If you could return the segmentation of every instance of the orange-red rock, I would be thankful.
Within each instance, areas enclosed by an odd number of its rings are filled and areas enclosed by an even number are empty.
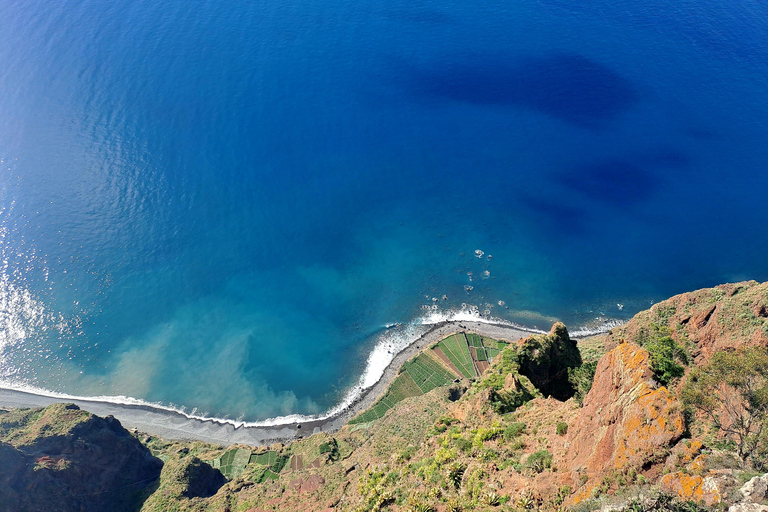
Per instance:
[[[586,475],[593,482],[577,495],[582,499],[588,497],[590,487],[596,484],[596,477],[612,470],[620,470],[631,467],[636,468],[661,461],[668,450],[684,433],[684,419],[680,405],[665,387],[657,387],[648,365],[649,353],[644,349],[632,344],[625,343],[618,346],[599,361],[596,371],[593,387],[584,400],[584,406],[578,418],[568,433],[568,451],[561,456],[558,466],[570,468],[573,480],[578,481],[580,475]]]

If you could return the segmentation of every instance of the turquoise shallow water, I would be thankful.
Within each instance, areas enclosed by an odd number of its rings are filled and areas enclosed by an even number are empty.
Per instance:
[[[281,415],[321,413],[339,403],[369,365],[369,353],[383,337],[398,347],[419,330],[405,327],[428,314],[466,310],[540,329],[561,318],[573,329],[598,327],[609,319],[624,319],[669,295],[730,280],[767,279],[768,217],[763,198],[768,187],[768,84],[766,80],[768,8],[758,4],[596,1],[444,2],[217,2],[70,1],[0,4],[0,248],[0,375],[6,381],[77,395],[122,395],[232,418],[263,419]]]

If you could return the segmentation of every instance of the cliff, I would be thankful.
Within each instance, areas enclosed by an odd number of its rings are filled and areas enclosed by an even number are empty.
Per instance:
[[[269,510],[628,510],[767,510],[768,477],[759,477],[768,465],[768,431],[751,436],[748,454],[738,453],[732,433],[687,401],[688,391],[724,352],[740,355],[749,346],[768,355],[768,283],[744,282],[679,295],[656,305],[606,334],[575,342],[563,324],[555,324],[548,335],[536,335],[508,345],[467,333],[428,348],[405,369],[373,409],[332,435],[317,434],[287,445],[218,447],[201,443],[178,443],[126,432],[113,420],[97,418],[62,405],[41,410],[0,412],[0,475],[0,503],[20,503],[13,510],[231,510],[254,512]],[[733,371],[757,368],[749,386],[762,379],[768,393],[768,366],[763,379],[760,359]],[[743,411],[764,402],[761,390],[741,406]],[[721,383],[733,387],[733,396],[740,396],[739,379]],[[756,414],[751,425],[766,423],[766,415]],[[72,508],[54,508],[63,502]]]
[[[132,436],[113,418],[101,418],[85,412],[72,405],[56,404],[45,409],[12,411],[0,413],[0,507],[4,511],[133,511],[140,507],[145,494],[160,475],[162,462],[153,456],[148,449]]]

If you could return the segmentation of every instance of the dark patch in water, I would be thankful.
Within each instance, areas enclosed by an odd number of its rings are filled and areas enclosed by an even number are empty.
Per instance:
[[[651,173],[627,161],[619,160],[615,160],[581,167],[560,176],[560,181],[567,187],[584,195],[593,200],[617,205],[622,204],[634,204],[644,200],[654,192],[658,185],[657,181]]]
[[[435,98],[443,98],[471,104],[523,106],[574,124],[593,127],[611,119],[630,108],[637,101],[638,96],[630,82],[607,67],[580,55],[568,54],[559,54],[545,58],[510,62],[495,58],[471,57],[455,62],[430,73],[417,76],[416,89],[418,94]]]
[[[680,169],[687,166],[690,162],[690,158],[676,150],[672,149],[661,149],[643,157],[641,161],[651,167],[660,167]]]
[[[693,127],[688,129],[686,133],[691,137],[695,139],[702,140],[713,140],[717,139],[721,137],[719,133],[712,129],[706,128]]]
[[[433,10],[403,7],[389,11],[385,16],[390,19],[402,22],[423,24],[438,25],[449,24],[454,23],[454,19],[440,12]]]
[[[521,199],[522,203],[535,212],[539,220],[548,226],[548,230],[560,233],[566,233],[575,234],[583,232],[584,227],[583,223],[584,211],[568,205],[563,202],[557,202],[529,196]],[[568,199],[564,197],[564,202]]]

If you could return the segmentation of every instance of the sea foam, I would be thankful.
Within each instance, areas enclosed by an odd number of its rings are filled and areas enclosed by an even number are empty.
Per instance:
[[[458,309],[436,310],[429,307],[427,313],[405,324],[387,324],[367,359],[365,368],[355,385],[349,388],[340,402],[322,414],[312,415],[296,414],[276,417],[258,421],[243,421],[209,416],[194,409],[190,410],[170,404],[164,404],[127,396],[79,396],[47,390],[10,378],[0,378],[0,387],[60,399],[111,403],[120,405],[148,407],[181,415],[189,419],[232,425],[236,428],[247,427],[271,427],[329,419],[341,414],[351,406],[367,391],[379,382],[387,368],[398,354],[420,339],[436,325],[453,322],[473,322],[512,328],[533,333],[547,333],[543,330],[529,328],[503,319],[480,314],[478,306],[466,305]],[[580,337],[598,334],[623,323],[622,321],[610,319],[598,327],[592,328],[581,328],[573,332],[573,336]]]

